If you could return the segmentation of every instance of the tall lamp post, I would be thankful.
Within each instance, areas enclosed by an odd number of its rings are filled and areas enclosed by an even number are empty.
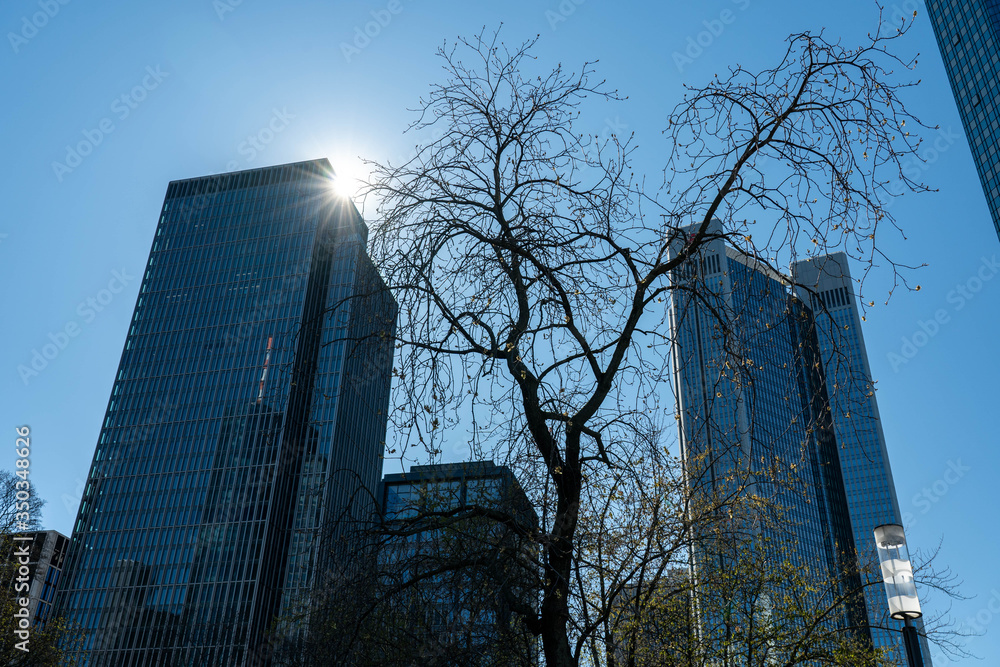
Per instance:
[[[903,527],[897,524],[885,524],[874,528],[874,535],[888,602],[890,615],[894,620],[904,620],[903,637],[909,667],[924,667],[917,630],[912,621],[922,616],[915,585]]]

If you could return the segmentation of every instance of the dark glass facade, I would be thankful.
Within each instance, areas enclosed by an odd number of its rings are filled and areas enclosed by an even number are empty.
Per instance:
[[[963,124],[998,235],[1000,235],[1000,47],[1000,0],[927,0],[926,5]]]
[[[52,616],[52,610],[62,574],[68,545],[68,538],[57,531],[51,530],[20,534],[14,544],[15,549],[28,549],[28,565],[30,572],[27,594],[22,593],[17,597],[27,597],[29,601],[28,610],[33,628],[41,629]],[[21,538],[30,538],[30,542],[25,540]]]
[[[537,609],[537,574],[531,572],[535,559],[530,543],[504,524],[472,516],[456,523],[428,515],[432,513],[451,513],[476,506],[500,511],[514,518],[524,531],[537,532],[538,520],[534,509],[509,468],[486,461],[410,467],[409,473],[384,476],[381,501],[387,527],[399,526],[404,521],[417,521],[418,530],[410,536],[386,541],[380,555],[380,570],[388,580],[419,578],[420,584],[409,588],[398,604],[406,613],[406,621],[393,639],[419,658],[420,664],[439,664],[435,661],[445,655],[449,664],[529,666],[538,664],[537,640],[518,627],[508,600],[515,600]]]
[[[88,633],[81,660],[88,665],[267,665],[271,651],[266,634],[274,619],[301,610],[336,546],[340,519],[367,516],[376,510],[371,495],[356,490],[378,488],[386,423],[396,306],[366,254],[367,228],[351,202],[332,194],[330,163],[320,160],[173,182],[169,184],[73,533],[58,609]]]
[[[677,398],[681,447],[689,485],[700,498],[725,498],[728,494],[749,493],[769,499],[779,512],[773,520],[756,523],[750,530],[763,545],[776,545],[775,559],[789,561],[824,576],[844,571],[846,555],[854,550],[836,443],[827,411],[822,369],[816,365],[819,349],[811,310],[791,293],[790,280],[718,239],[710,241],[695,259],[672,277],[675,284],[689,289],[675,291],[670,308],[675,390]],[[865,627],[864,609],[844,607],[837,622],[854,627]],[[693,567],[725,567],[722,554],[695,551]],[[721,224],[716,220],[708,233],[721,234]]]
[[[876,562],[873,530],[878,525],[902,522],[876,400],[873,381],[861,327],[861,318],[846,255],[840,252],[795,263],[791,268],[795,282],[803,287],[797,289],[800,298],[815,311],[817,336],[832,420],[839,449],[842,481],[846,491],[850,523],[862,564]],[[875,626],[870,631],[875,646],[895,652],[898,665],[907,664],[900,648],[902,623],[888,619],[888,606],[879,570],[870,574],[865,600],[869,619]],[[925,637],[923,647],[925,665],[932,664]]]

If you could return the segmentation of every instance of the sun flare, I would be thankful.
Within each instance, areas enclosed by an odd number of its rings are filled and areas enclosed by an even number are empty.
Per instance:
[[[331,180],[330,187],[333,193],[339,197],[351,199],[355,196],[356,192],[352,180],[342,176],[334,176]]]

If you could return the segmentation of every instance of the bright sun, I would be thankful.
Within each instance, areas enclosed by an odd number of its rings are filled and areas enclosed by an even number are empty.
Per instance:
[[[364,170],[358,159],[352,159],[344,157],[337,159],[331,156],[330,160],[333,167],[335,176],[331,177],[330,186],[331,192],[338,197],[353,199],[358,196],[363,182]]]
[[[337,196],[352,199],[357,193],[357,187],[358,183],[355,179],[348,176],[339,174],[332,178],[330,187]]]

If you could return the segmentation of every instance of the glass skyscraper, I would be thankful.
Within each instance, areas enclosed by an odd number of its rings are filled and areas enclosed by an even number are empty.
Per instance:
[[[770,521],[751,520],[752,526],[745,529],[764,545],[774,545],[776,560],[786,560],[824,576],[843,572],[855,550],[836,444],[826,405],[826,388],[818,362],[819,350],[811,310],[792,293],[789,279],[725,243],[721,237],[709,241],[695,258],[671,277],[676,287],[669,311],[673,346],[673,363],[681,445],[688,483],[696,498],[722,498],[744,492],[767,500],[780,513]],[[837,622],[846,627],[865,627],[864,610],[856,605],[842,608]],[[700,568],[726,565],[705,560],[723,558],[715,553],[695,551],[693,563],[696,579]],[[721,236],[722,224],[714,220],[708,234]]]
[[[305,607],[328,558],[340,555],[338,525],[374,516],[387,418],[396,305],[366,253],[367,228],[353,204],[331,191],[332,169],[325,159],[173,182],[169,183],[74,529],[58,604],[59,613],[87,631],[82,665],[266,665],[272,652],[267,634],[276,617],[293,615]]]
[[[761,539],[793,545],[792,559],[805,563],[825,562],[828,573],[842,572],[856,553],[862,567],[875,563],[873,527],[901,520],[862,332],[860,314],[845,253],[836,253],[792,264],[792,277],[783,276],[717,238],[709,242],[690,264],[674,276],[675,284],[687,288],[672,299],[670,315],[681,441],[690,486],[714,493],[736,483],[784,508],[779,526],[761,531]],[[898,665],[905,665],[898,622],[890,620],[878,569],[847,585],[854,588],[867,583],[864,604],[844,609],[843,620],[852,627],[866,627],[873,646],[888,650]],[[789,493],[753,471],[767,470],[768,458],[800,470],[794,477],[799,493]],[[932,665],[925,637],[921,638],[925,665]],[[720,236],[723,227],[715,220],[708,233]]]
[[[817,336],[841,465],[841,475],[846,492],[851,526],[862,563],[876,563],[873,530],[877,525],[902,522],[879,415],[868,357],[861,329],[861,319],[846,254],[839,252],[792,264],[792,272],[799,296],[815,313]],[[902,623],[889,619],[886,596],[879,583],[882,579],[880,571],[870,572],[865,602],[874,646],[897,652],[898,664],[905,665],[905,659],[900,650],[900,634],[882,628],[902,628]],[[922,637],[925,666],[931,664],[926,638]],[[923,633],[922,623],[918,620],[918,629]]]
[[[1000,0],[927,0],[926,5],[963,124],[998,235],[1000,235],[1000,47]]]

